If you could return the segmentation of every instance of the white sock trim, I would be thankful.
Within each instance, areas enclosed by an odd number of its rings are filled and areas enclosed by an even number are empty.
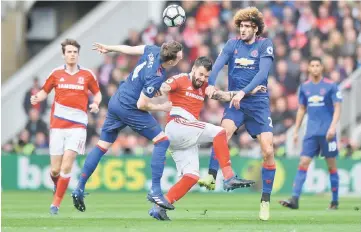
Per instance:
[[[71,177],[71,173],[66,174],[62,172],[60,172],[60,176],[64,178],[70,178]]]

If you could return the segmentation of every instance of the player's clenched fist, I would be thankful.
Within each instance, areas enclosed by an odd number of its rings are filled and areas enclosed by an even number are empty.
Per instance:
[[[209,85],[205,90],[206,95],[210,98],[211,98],[216,90],[215,86]]]
[[[110,50],[107,45],[102,44],[98,43],[94,43],[93,46],[92,50],[95,50],[99,52],[100,53],[104,54],[110,52]]]
[[[39,103],[39,100],[37,96],[36,95],[32,95],[34,96],[31,96],[30,101],[32,105],[35,105]]]
[[[162,111],[168,112],[171,111],[172,107],[172,102],[168,101],[162,104]]]
[[[90,111],[92,113],[98,113],[99,111],[99,107],[97,103],[93,103],[89,105]]]

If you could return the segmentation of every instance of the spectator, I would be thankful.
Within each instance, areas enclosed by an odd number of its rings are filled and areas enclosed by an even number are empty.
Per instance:
[[[40,117],[39,112],[38,110],[33,108],[33,109],[30,110],[29,115],[29,119],[27,123],[25,128],[29,133],[29,140],[31,141],[35,141],[35,137],[37,133],[43,133],[47,138],[48,134],[48,129],[47,125]]]
[[[18,154],[30,155],[34,152],[35,148],[35,147],[30,141],[30,134],[28,130],[25,129],[20,132],[20,134],[18,140],[14,145],[14,152]]]
[[[37,132],[35,138],[35,148],[38,149],[45,149],[49,148],[48,142],[46,134],[45,134],[42,132]]]
[[[211,22],[213,18],[218,18],[218,17],[220,13],[220,8],[218,4],[219,3],[214,2],[207,0],[209,1],[204,1],[203,3],[198,9],[196,17],[197,26],[200,31],[204,31],[208,29],[210,26],[210,22]]]
[[[322,40],[326,40],[328,38],[328,34],[332,29],[336,28],[336,19],[332,16],[329,15],[329,10],[326,5],[321,5],[318,9],[318,15],[317,24],[318,28],[320,31],[322,36],[321,37]]]
[[[42,116],[45,114],[47,107],[47,101],[42,101],[42,102],[35,105],[31,105],[30,101],[30,97],[33,95],[34,95],[41,90],[41,87],[39,85],[39,81],[37,77],[36,76],[33,80],[33,86],[26,92],[25,97],[23,102],[23,106],[26,113],[28,116],[31,109],[35,109],[39,111],[40,112],[40,116]]]

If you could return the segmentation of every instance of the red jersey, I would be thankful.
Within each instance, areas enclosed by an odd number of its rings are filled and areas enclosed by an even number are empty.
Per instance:
[[[191,78],[188,73],[183,73],[169,78],[166,82],[171,88],[169,95],[169,99],[172,103],[172,108],[169,114],[170,116],[177,115],[189,120],[198,120],[201,111],[203,107],[204,101],[206,95],[205,90],[209,83],[205,82],[198,90],[193,87]],[[168,121],[170,119],[168,116]]]
[[[91,70],[78,66],[78,71],[72,74],[66,70],[64,65],[53,70],[50,74],[42,88],[46,93],[50,93],[53,88],[55,88],[55,96],[51,111],[50,128],[86,128],[88,121],[87,113],[88,103],[88,89],[94,94],[99,93],[99,87],[95,76]]]

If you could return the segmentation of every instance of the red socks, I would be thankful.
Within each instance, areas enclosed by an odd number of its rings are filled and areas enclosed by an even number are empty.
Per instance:
[[[68,186],[70,180],[71,174],[71,173],[68,174],[60,173],[60,176],[58,180],[57,185],[56,191],[54,196],[52,205],[59,207],[62,200],[64,196]]]
[[[165,196],[168,201],[172,204],[182,198],[197,182],[199,178],[198,176],[190,174],[185,174],[169,191],[166,196]]]
[[[231,167],[230,154],[228,146],[226,131],[222,130],[221,132],[216,135],[213,141],[213,146],[215,154],[216,159],[217,158],[225,180],[226,180],[234,176],[234,173]]]

